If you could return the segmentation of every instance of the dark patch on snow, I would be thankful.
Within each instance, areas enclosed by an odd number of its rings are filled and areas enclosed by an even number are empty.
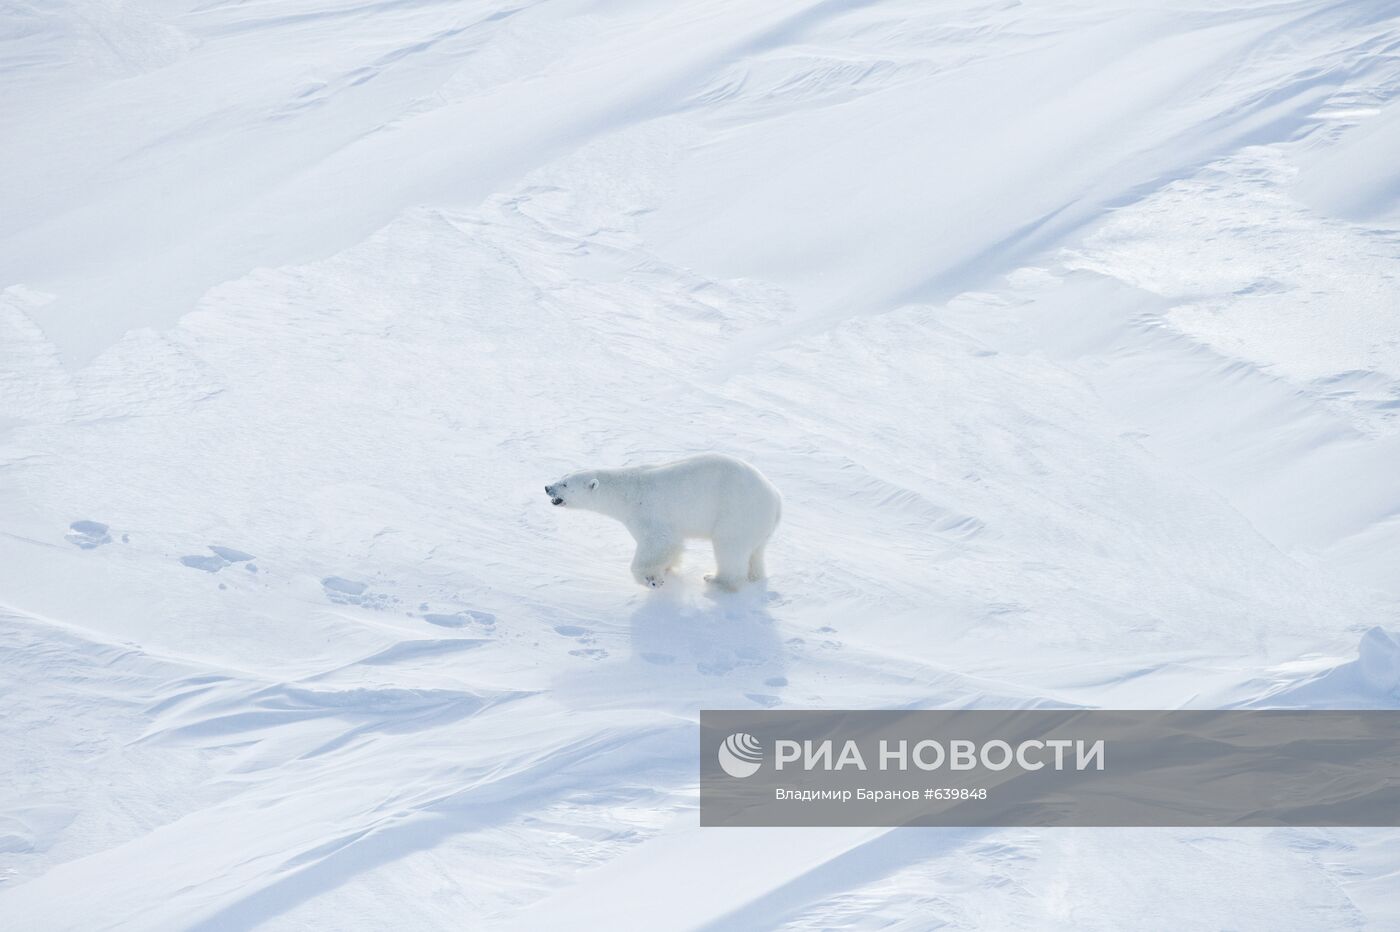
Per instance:
[[[186,566],[214,574],[230,564],[220,556],[189,555],[180,558],[180,562]]]
[[[495,616],[487,612],[468,609],[464,609],[453,613],[426,613],[421,616],[429,622],[436,625],[446,627],[462,627],[470,623],[489,629],[495,625]]]
[[[322,579],[322,585],[328,591],[350,596],[360,596],[367,590],[367,584],[333,576]]]
[[[112,542],[108,532],[108,525],[98,522],[87,520],[79,520],[70,523],[70,532],[64,537],[70,542],[82,549],[93,549],[101,545]]]
[[[369,591],[368,584],[336,576],[323,578],[322,584],[325,594],[330,601],[337,604],[356,605],[376,610],[383,610],[392,607],[398,600],[391,595]]]

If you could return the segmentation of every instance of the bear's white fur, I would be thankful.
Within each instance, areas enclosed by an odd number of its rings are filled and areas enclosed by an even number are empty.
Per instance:
[[[735,590],[747,581],[759,581],[765,577],[764,550],[781,517],[781,498],[776,488],[752,465],[721,454],[703,454],[665,464],[614,469],[599,469],[576,472],[544,488],[554,505],[594,511],[621,521],[638,544],[631,568],[636,582],[653,587],[663,586],[666,571],[678,564],[686,538],[711,540],[718,570],[706,579],[723,588]]]

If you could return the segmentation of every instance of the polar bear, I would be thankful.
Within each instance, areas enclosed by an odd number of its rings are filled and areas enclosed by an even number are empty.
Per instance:
[[[775,487],[753,465],[722,454],[703,454],[660,465],[580,471],[544,487],[553,505],[597,512],[621,521],[638,544],[630,569],[638,583],[655,588],[663,586],[666,571],[679,563],[685,539],[709,539],[713,546],[718,571],[705,579],[724,589],[735,590],[748,581],[759,581],[765,577],[764,550],[781,517],[781,496]]]

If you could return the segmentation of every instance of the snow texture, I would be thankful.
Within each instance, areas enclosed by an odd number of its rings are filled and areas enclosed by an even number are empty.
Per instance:
[[[999,0],[640,3],[57,1],[0,6],[0,918],[12,929],[841,929],[1400,928],[1396,830],[698,830],[695,743],[699,708],[1400,707],[1400,12],[1391,0],[1024,4]],[[620,525],[551,508],[540,487],[580,465],[657,463],[711,449],[752,461],[784,494],[784,520],[767,553],[768,584],[722,594],[702,585],[707,554],[692,553],[663,590],[641,590],[626,574],[632,544]]]

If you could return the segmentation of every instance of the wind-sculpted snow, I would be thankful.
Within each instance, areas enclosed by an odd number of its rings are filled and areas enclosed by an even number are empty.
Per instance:
[[[492,6],[295,0],[272,4],[126,4],[119,14],[57,3],[0,13],[0,596],[0,923],[26,928],[1124,928],[1158,915],[1218,929],[1400,926],[1394,831],[958,830],[698,830],[695,743],[699,708],[1395,707],[1400,609],[1400,337],[1394,159],[1400,26],[1391,3],[1058,4],[847,2]],[[755,462],[785,495],[766,586],[716,594],[700,581],[709,556],[696,551],[663,590],[641,591],[626,574],[631,542],[618,526],[558,516],[539,487],[582,464],[652,463],[713,447]]]

